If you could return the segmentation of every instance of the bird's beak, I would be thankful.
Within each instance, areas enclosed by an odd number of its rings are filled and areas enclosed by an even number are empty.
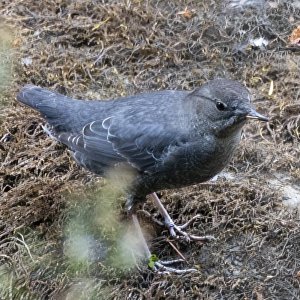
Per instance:
[[[251,119],[256,119],[261,121],[268,122],[269,120],[268,118],[260,114],[253,109],[251,108],[247,115],[246,114],[246,118]]]

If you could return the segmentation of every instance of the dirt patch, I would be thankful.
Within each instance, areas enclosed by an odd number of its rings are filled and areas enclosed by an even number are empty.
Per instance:
[[[5,299],[95,299],[299,299],[300,267],[299,200],[300,166],[299,126],[300,120],[299,76],[300,60],[298,45],[289,45],[289,36],[299,24],[300,9],[297,1],[114,1],[33,1],[12,0],[0,2],[1,13],[14,30],[10,48],[5,46],[5,54],[13,63],[13,79],[11,84],[1,95],[0,154],[1,158],[0,243],[0,296]],[[113,187],[107,188],[107,182],[77,167],[65,148],[46,136],[41,127],[42,120],[32,111],[21,106],[14,101],[17,90],[26,83],[34,83],[77,98],[104,99],[148,90],[167,89],[191,89],[216,76],[236,79],[245,83],[253,92],[256,109],[272,118],[269,124],[250,123],[245,130],[240,148],[225,174],[212,182],[175,191],[162,191],[161,196],[170,213],[179,224],[196,214],[202,215],[191,227],[191,232],[215,235],[218,240],[207,245],[172,242],[188,260],[183,266],[196,266],[198,272],[181,276],[152,274],[143,263],[136,264],[128,248],[133,248],[135,244],[126,215],[122,215],[120,201],[109,201],[110,197],[122,200]],[[152,252],[165,259],[178,257],[167,238],[168,232],[141,215]],[[106,211],[114,212],[114,222],[102,222]],[[148,202],[144,207],[159,219],[157,211]]]

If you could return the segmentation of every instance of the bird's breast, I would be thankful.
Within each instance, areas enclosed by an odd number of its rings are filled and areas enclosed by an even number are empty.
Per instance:
[[[240,134],[236,134],[236,135],[225,138],[220,139],[220,138],[216,139],[215,145],[215,149],[212,153],[210,158],[205,162],[203,167],[206,169],[209,177],[210,178],[214,177],[216,175],[225,168],[230,161],[240,141]]]
[[[188,184],[200,183],[206,181],[210,179],[224,169],[231,159],[233,155],[234,151],[237,147],[240,139],[238,135],[230,138],[222,139],[216,139],[212,137],[202,141],[198,143],[195,147],[186,158],[186,164],[189,168],[189,170],[186,170],[187,178],[190,182]]]
[[[233,154],[239,143],[240,138],[240,134],[227,138],[217,139],[213,136],[209,136],[189,145],[183,146],[176,150],[171,148],[172,154],[160,165],[159,165],[155,173],[146,175],[142,180],[144,186],[148,192],[171,188],[177,188],[204,182],[212,178],[222,170],[229,162]]]

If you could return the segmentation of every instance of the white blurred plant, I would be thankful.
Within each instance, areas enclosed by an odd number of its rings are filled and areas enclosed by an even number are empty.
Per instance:
[[[8,87],[11,81],[13,56],[14,55],[13,46],[14,35],[13,30],[9,27],[2,23],[0,23],[0,92],[1,92],[6,88]]]

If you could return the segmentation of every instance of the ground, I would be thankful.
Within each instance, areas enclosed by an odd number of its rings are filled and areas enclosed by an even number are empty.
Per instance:
[[[206,1],[132,1],[4,0],[0,4],[2,18],[1,39],[1,106],[0,149],[1,161],[0,240],[0,299],[279,299],[300,299],[300,232],[299,228],[300,136],[299,42],[296,30],[300,22],[300,6],[298,0]],[[36,84],[77,98],[96,99],[107,99],[148,90],[171,89],[190,90],[215,77],[228,77],[246,84],[253,94],[253,103],[258,111],[270,117],[269,124],[251,122],[246,126],[241,144],[231,163],[217,180],[179,190],[161,191],[160,197],[177,223],[183,223],[196,213],[202,216],[188,229],[194,233],[214,235],[218,240],[207,244],[178,242],[170,239],[167,231],[139,213],[152,252],[163,259],[178,258],[179,251],[187,261],[177,267],[195,267],[199,271],[183,275],[162,275],[153,273],[133,252],[138,252],[130,221],[122,209],[124,200],[118,183],[94,176],[76,165],[64,147],[46,136],[41,127],[43,121],[35,112],[22,106],[15,101],[16,92],[26,83]],[[146,203],[144,208],[160,218],[152,203]]]

